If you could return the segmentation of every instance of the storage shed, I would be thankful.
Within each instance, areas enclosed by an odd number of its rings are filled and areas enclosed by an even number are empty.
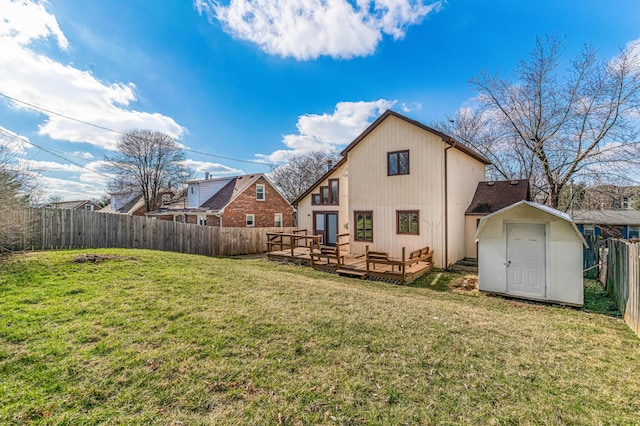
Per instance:
[[[561,303],[569,305],[583,306],[583,247],[586,243],[570,216],[558,210],[530,201],[524,200],[485,216],[481,219],[476,235],[478,245],[479,290],[527,299]]]

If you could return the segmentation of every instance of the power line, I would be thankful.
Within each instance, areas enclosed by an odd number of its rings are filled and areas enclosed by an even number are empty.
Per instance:
[[[14,139],[16,139],[33,146],[56,157],[66,161],[74,165],[96,174],[111,180],[113,177],[91,169],[81,164],[75,162],[46,148],[40,146],[26,139],[19,136],[13,134],[1,128],[0,127],[0,132],[5,134]]]
[[[96,128],[118,134],[123,135],[127,135],[127,133],[93,123],[82,120],[45,108],[39,106],[13,97],[0,92],[0,96],[4,97],[13,101],[50,114]],[[277,165],[270,163],[262,162],[258,161],[246,160],[207,153],[186,148],[181,148],[185,151],[195,153],[201,155],[233,161],[248,163],[270,167],[276,167]],[[139,138],[141,137],[137,136],[135,137]]]

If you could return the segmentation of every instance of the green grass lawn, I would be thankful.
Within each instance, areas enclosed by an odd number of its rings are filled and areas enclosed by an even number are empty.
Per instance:
[[[74,257],[87,251],[64,251],[14,256],[0,264],[0,423],[73,424],[393,424],[631,424],[640,422],[640,341],[618,317],[583,310],[526,303],[478,294],[476,290],[452,292],[452,275],[432,273],[407,287],[337,277],[304,267],[279,265],[262,260],[218,259],[162,252],[110,249],[90,252],[126,256],[98,263],[73,263]],[[589,304],[608,308],[610,304],[591,287]]]

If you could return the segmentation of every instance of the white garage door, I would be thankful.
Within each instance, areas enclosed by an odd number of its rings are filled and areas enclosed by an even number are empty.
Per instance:
[[[534,224],[514,223],[506,225],[507,243],[507,293],[522,296],[536,298],[544,298],[546,293],[545,278],[545,224]]]

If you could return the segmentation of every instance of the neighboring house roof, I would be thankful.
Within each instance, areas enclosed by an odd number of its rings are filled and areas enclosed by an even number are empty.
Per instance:
[[[102,213],[125,214],[131,214],[144,206],[144,197],[133,192],[123,192],[121,193],[111,193],[113,202],[114,196],[116,200],[116,207],[114,210],[112,202],[104,207],[98,211]]]
[[[65,209],[75,209],[86,203],[91,204],[98,205],[89,200],[75,200],[73,201],[68,201],[52,203],[51,204],[58,208]]]
[[[583,224],[612,225],[640,225],[640,210],[589,210],[591,211],[582,210],[573,212],[573,219],[576,223]]]
[[[522,200],[531,200],[529,185],[529,181],[526,179],[518,180],[488,181],[478,183],[473,199],[465,213],[468,215],[481,215],[490,214]]]
[[[217,178],[190,181],[186,184],[216,183],[220,184],[216,191],[212,196],[199,206],[195,208],[185,208],[184,199],[179,199],[166,206],[162,207],[156,211],[149,213],[151,215],[160,215],[168,213],[189,213],[206,212],[214,214],[218,214],[247,189],[262,178],[270,184],[285,201],[286,199],[268,179],[263,173],[256,173],[256,174]]]
[[[344,156],[388,117],[393,116],[429,132],[441,137],[444,142],[483,163],[486,165],[492,164],[490,160],[481,154],[471,148],[456,140],[452,137],[439,131],[391,110],[387,110],[366,129],[340,153]]]
[[[534,208],[569,222],[572,226],[576,234],[584,246],[588,247],[587,243],[582,235],[579,231],[575,223],[570,216],[566,213],[545,205],[540,204],[533,201],[523,200],[508,206],[485,216],[481,219],[476,232],[476,242],[480,234],[486,223],[493,217],[501,214],[507,211],[518,207],[524,205]]]

